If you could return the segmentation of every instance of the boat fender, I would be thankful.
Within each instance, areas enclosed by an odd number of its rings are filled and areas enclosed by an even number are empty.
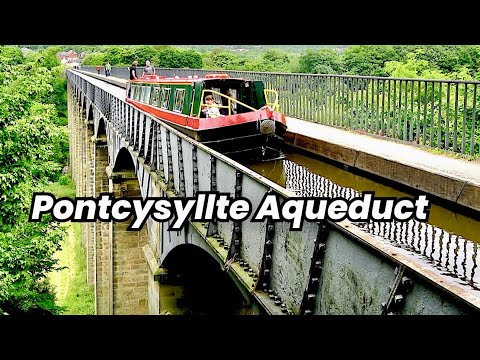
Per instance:
[[[260,133],[266,135],[273,135],[275,132],[275,121],[271,119],[265,119],[260,122]]]

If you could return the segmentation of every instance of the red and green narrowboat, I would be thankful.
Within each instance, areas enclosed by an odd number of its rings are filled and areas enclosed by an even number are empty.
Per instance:
[[[177,76],[171,78],[162,76],[152,75],[128,81],[126,91],[126,101],[151,114],[205,145],[236,160],[269,160],[283,157],[284,135],[286,131],[286,120],[284,115],[278,111],[278,93],[274,90],[265,89],[262,81],[239,78],[232,78],[226,74],[208,74],[201,78],[193,75],[183,79]],[[209,118],[202,110],[211,105],[204,100],[207,95],[213,95],[216,105],[219,109],[220,116]]]

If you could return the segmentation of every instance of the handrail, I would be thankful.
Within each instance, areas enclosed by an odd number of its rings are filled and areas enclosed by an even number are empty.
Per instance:
[[[228,115],[231,115],[231,109],[232,102],[239,104],[253,111],[254,111],[258,110],[244,103],[224,94],[214,90],[208,89],[203,89],[202,91],[201,98],[203,102],[203,100],[206,92],[213,94],[216,94],[227,99],[228,101],[228,105],[219,105],[217,104],[213,105],[209,105],[202,102],[200,104],[199,110],[197,116],[198,117],[200,117],[201,109],[203,106],[210,107],[215,106],[219,108],[228,108]]]
[[[279,98],[278,93],[276,90],[270,89],[264,89],[264,93],[266,101],[266,104],[276,111],[278,112],[279,110]],[[274,93],[275,97],[275,101],[272,103],[273,102],[268,102],[268,93]]]

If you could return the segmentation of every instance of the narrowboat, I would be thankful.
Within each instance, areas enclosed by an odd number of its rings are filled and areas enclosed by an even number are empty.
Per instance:
[[[237,161],[244,160],[263,161],[283,158],[284,136],[287,128],[284,114],[279,111],[278,91],[265,89],[262,81],[231,77],[227,74],[207,74],[203,77],[189,76],[184,78],[149,75],[128,82],[126,89],[126,101],[145,111],[205,145]],[[214,101],[209,100],[213,97]]]

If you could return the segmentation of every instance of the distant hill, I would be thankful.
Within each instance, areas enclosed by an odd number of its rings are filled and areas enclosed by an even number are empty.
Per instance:
[[[270,49],[275,49],[284,51],[288,52],[299,53],[303,52],[307,49],[317,50],[323,48],[328,48],[337,50],[342,51],[346,49],[349,45],[175,45],[178,47],[185,48],[194,49],[200,52],[208,52],[215,48],[222,48],[229,51],[236,52],[261,52],[266,51]]]
[[[342,53],[349,45],[279,45],[273,44],[275,45],[172,45],[175,47],[193,49],[203,53],[209,52],[215,49],[221,48],[236,53],[244,53],[245,55],[265,52],[270,49],[275,49],[291,53],[295,53],[299,54],[303,52],[307,49],[317,50],[323,48],[335,49]],[[101,45],[58,45],[65,51],[72,49],[78,52],[88,51],[89,52],[101,51],[106,47]],[[42,50],[48,47],[48,45],[25,45],[24,48],[35,50]]]

